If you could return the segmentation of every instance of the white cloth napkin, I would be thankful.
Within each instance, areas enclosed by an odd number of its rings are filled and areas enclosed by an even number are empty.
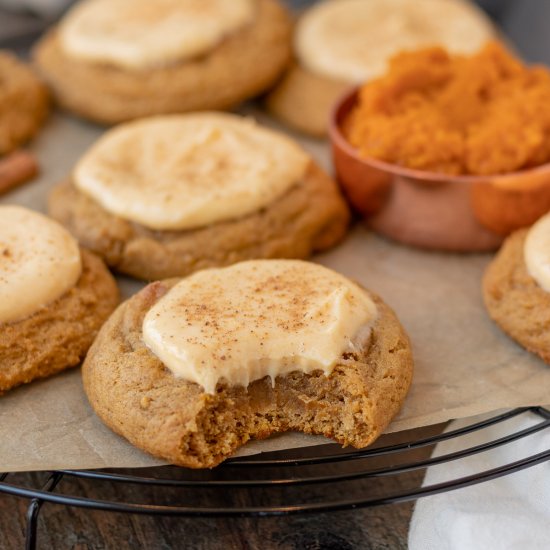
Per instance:
[[[417,502],[411,523],[409,535],[409,550],[550,550],[550,461],[537,466],[488,482],[422,499]],[[478,455],[428,469],[423,485],[430,485],[497,467],[550,449],[550,428],[518,441]],[[503,423],[464,437],[452,439],[437,445],[433,456],[445,454],[488,441],[531,426],[541,421],[539,417],[529,413]],[[449,426],[449,430],[473,423],[472,418],[467,421],[456,421]]]

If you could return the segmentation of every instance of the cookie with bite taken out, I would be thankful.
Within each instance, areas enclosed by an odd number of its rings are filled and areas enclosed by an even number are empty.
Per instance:
[[[271,434],[294,430],[330,437],[344,445],[365,447],[380,435],[401,407],[411,383],[413,363],[409,339],[392,310],[379,298],[339,274],[321,266],[297,260],[258,260],[238,263],[229,267],[200,271],[187,278],[154,282],[122,304],[101,330],[83,365],[83,380],[88,399],[99,417],[112,429],[144,451],[178,465],[194,468],[215,467],[249,440],[266,438]]]

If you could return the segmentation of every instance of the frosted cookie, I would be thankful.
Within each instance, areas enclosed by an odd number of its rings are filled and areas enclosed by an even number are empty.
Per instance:
[[[0,157],[11,152],[34,137],[42,125],[48,113],[49,102],[46,87],[30,69],[11,54],[5,51],[0,51]]]
[[[290,55],[291,23],[286,10],[275,0],[95,0],[84,0],[71,9],[61,23],[40,42],[35,51],[36,62],[62,106],[86,118],[103,123],[112,124],[136,118],[157,114],[228,108],[267,89],[278,77],[287,64]]]
[[[485,273],[483,287],[485,303],[491,317],[506,333],[530,351],[540,356],[545,362],[550,364],[550,213],[542,218],[529,229],[520,230],[512,234],[504,243],[501,249]]]
[[[185,275],[200,269],[231,264],[244,259],[287,257],[303,258],[338,243],[346,231],[349,213],[336,185],[295,142],[283,135],[259,126],[253,120],[222,113],[201,113],[148,118],[119,126],[106,133],[84,156],[77,165],[70,180],[57,187],[51,195],[49,205],[51,215],[66,226],[83,244],[103,257],[108,265],[123,273],[149,280]]]
[[[0,394],[18,385],[49,376],[80,363],[92,342],[99,328],[118,304],[118,291],[114,280],[102,261],[94,255],[79,248],[77,243],[63,227],[42,215],[24,208],[11,206],[0,206]]]
[[[495,33],[488,18],[470,2],[458,0],[340,0],[320,2],[303,14],[296,27],[294,37],[294,50],[295,62],[267,99],[268,108],[282,120],[301,131],[316,136],[324,136],[327,131],[330,111],[334,103],[342,93],[353,85],[381,76],[385,73],[388,60],[398,52],[434,45],[442,45],[454,53],[474,53]]]
[[[376,439],[399,410],[410,386],[413,364],[409,340],[392,310],[375,296],[339,274],[321,266],[297,260],[258,260],[239,263],[227,268],[204,270],[185,279],[154,282],[120,306],[102,329],[83,364],[84,388],[97,415],[112,429],[140,448],[177,465],[195,468],[214,467],[249,440],[266,438],[273,433],[295,430],[327,436],[343,444],[362,448]]]

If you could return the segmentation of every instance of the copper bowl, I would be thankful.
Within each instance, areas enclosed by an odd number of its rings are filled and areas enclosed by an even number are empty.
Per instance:
[[[344,137],[341,130],[342,123],[356,102],[358,90],[354,89],[346,94],[336,105],[330,120],[330,136],[336,176],[353,207],[364,216],[369,226],[381,234],[407,244],[425,248],[453,251],[487,251],[497,248],[505,236],[516,229],[530,225],[550,209],[550,164],[510,174],[490,176],[453,176],[404,168],[374,159],[361,158]]]

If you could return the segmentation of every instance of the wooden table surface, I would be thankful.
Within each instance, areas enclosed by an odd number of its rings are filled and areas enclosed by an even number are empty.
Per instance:
[[[163,549],[182,548],[212,550],[247,549],[286,549],[290,550],[353,549],[405,549],[409,522],[413,504],[407,503],[346,512],[278,518],[244,519],[214,519],[158,518],[83,510],[48,504],[43,506],[39,521],[38,540],[40,549],[113,549],[134,548]],[[9,550],[24,547],[26,501],[10,496],[0,496],[0,548]],[[87,483],[78,481],[82,494],[91,497],[98,497],[96,490]],[[132,488],[134,500],[142,500],[147,492],[140,488]]]
[[[152,517],[91,511],[49,504],[44,505],[40,515],[38,531],[38,549],[119,549],[130,548],[167,549],[177,548],[213,550],[246,549],[325,550],[334,549],[405,549],[409,522],[413,507],[412,502],[351,511],[290,517],[241,519],[200,519]],[[0,495],[0,548],[12,550],[24,547],[25,531],[25,515],[28,501],[10,496]],[[402,489],[421,482],[422,474],[409,474],[398,482],[389,478],[384,480],[384,488]],[[105,497],[105,491],[99,491],[94,485],[82,480],[71,481],[71,486],[77,488],[80,495],[96,498]],[[134,501],[143,502],[152,490],[134,486],[122,492]],[[17,477],[19,483],[38,486],[45,475],[26,474]],[[121,490],[118,486],[110,489],[113,498],[120,497]],[[328,487],[331,497],[337,489]]]
[[[406,549],[408,529],[414,503],[395,504],[341,512],[282,517],[225,519],[154,517],[85,510],[46,503],[42,508],[38,525],[38,549],[65,549],[92,550],[139,548],[166,550],[179,548],[213,550],[251,549],[272,550]],[[225,490],[214,492],[210,489],[178,489],[98,482],[65,476],[57,487],[56,492],[99,499],[141,503],[184,505],[259,506],[269,504],[285,504],[316,500],[329,501],[384,495],[419,487],[425,471],[419,470],[397,476],[387,476],[319,486],[302,486],[297,489],[281,489]],[[0,494],[0,550],[24,548],[28,500]],[[386,445],[430,436],[442,431],[442,425],[384,437],[382,443]],[[352,461],[343,466],[330,464],[308,467],[299,471],[300,476],[310,476],[357,470],[357,464]],[[41,487],[49,473],[23,473],[9,475],[5,482],[36,488]],[[174,477],[190,474],[180,469],[150,468],[143,476]],[[407,453],[406,462],[428,457],[431,447]],[[368,468],[378,468],[397,458],[375,458],[368,463]],[[254,476],[255,471],[240,468],[237,475],[243,478]],[[286,476],[297,471],[286,469]],[[281,477],[280,471],[271,474]]]

